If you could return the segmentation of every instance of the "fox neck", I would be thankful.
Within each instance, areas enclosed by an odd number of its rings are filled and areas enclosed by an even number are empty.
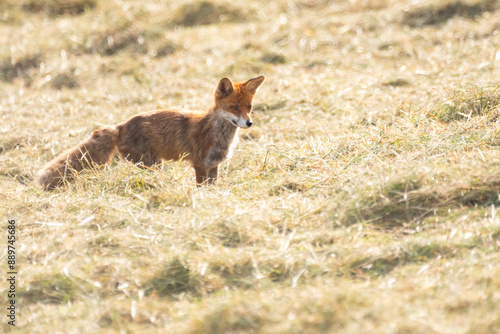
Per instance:
[[[239,128],[234,124],[230,121],[226,115],[228,112],[221,109],[214,109],[210,113],[212,117],[210,119],[211,126],[214,130],[213,135],[213,141],[222,144],[227,143],[227,145],[230,145],[237,133]]]
[[[211,168],[217,165],[224,160],[230,157],[234,144],[236,144],[237,133],[239,128],[236,126],[224,116],[224,110],[214,108],[210,110],[208,114],[207,113],[208,120],[207,124],[208,126],[212,144],[205,161],[206,168]]]

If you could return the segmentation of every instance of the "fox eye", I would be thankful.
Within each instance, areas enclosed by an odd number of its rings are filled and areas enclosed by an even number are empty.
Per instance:
[[[248,106],[249,111],[250,110],[252,109],[252,105],[250,103]]]
[[[238,106],[232,106],[231,108],[236,111],[240,110],[239,109]]]

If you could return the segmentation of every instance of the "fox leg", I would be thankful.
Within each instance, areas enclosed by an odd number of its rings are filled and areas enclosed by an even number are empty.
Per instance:
[[[195,166],[194,169],[195,169],[197,186],[201,186],[208,178],[208,174],[206,169],[203,167],[199,167]]]
[[[203,167],[194,167],[195,169],[196,177],[196,181],[198,185],[199,186],[203,184],[208,184],[206,185],[212,184],[216,181],[218,174],[218,166],[217,166],[207,171],[207,169]]]
[[[218,174],[218,166],[216,166],[208,171],[208,184],[212,184],[217,180]]]

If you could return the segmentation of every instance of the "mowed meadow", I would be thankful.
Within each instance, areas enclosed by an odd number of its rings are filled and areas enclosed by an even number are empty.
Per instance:
[[[0,0],[0,211],[2,219],[1,268],[7,268],[7,220],[17,220],[17,326],[7,325],[8,281],[0,279],[1,331],[8,333],[500,333],[500,49],[500,2],[495,0],[430,1],[364,0],[242,1],[174,0]],[[213,88],[222,77],[241,81],[264,74],[267,78],[255,97],[252,128],[239,131],[240,142],[231,159],[221,165],[218,184],[197,189],[193,169],[183,162],[166,162],[155,172],[115,159],[111,165],[79,174],[74,183],[46,193],[33,183],[34,175],[56,154],[79,143],[95,129],[123,121],[140,112],[175,107],[203,110],[211,106]]]

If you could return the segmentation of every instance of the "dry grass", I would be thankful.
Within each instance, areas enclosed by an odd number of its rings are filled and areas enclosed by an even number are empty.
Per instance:
[[[15,329],[2,322],[0,331],[16,333],[147,333],[495,333],[500,330],[499,313],[500,187],[500,135],[498,87],[498,32],[500,13],[497,1],[414,1],[410,4],[393,0],[232,2],[228,1],[7,1],[0,2],[0,133],[0,211],[3,217],[18,221],[19,319]],[[232,159],[222,166],[218,185],[197,189],[192,168],[183,163],[166,162],[159,171],[145,170],[117,160],[104,169],[81,172],[70,185],[46,194],[32,183],[35,173],[54,155],[75,144],[99,127],[120,122],[139,112],[174,106],[198,109],[208,108],[215,83],[223,76],[241,80],[262,74],[268,78],[255,98],[254,127],[240,133],[240,142]],[[0,284],[0,305],[6,305],[6,281]]]

